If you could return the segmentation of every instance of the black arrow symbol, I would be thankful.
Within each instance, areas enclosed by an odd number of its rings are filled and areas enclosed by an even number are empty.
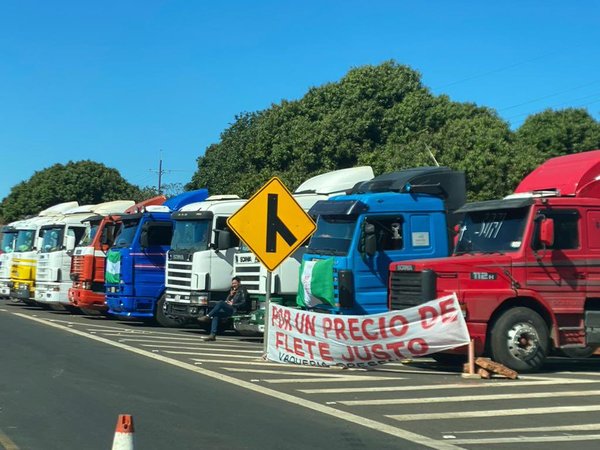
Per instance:
[[[266,252],[271,253],[276,253],[276,237],[278,233],[290,247],[298,240],[277,215],[278,205],[278,194],[268,194],[267,215],[266,246]]]

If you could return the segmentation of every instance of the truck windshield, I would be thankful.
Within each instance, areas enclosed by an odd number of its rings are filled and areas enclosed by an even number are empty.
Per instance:
[[[248,246],[245,242],[241,241],[240,240],[239,253],[246,253],[251,252],[250,248]]]
[[[20,252],[27,252],[32,250],[34,246],[34,240],[36,232],[35,230],[19,230],[15,247],[15,251]]]
[[[97,233],[101,222],[100,220],[96,221],[89,221],[90,226],[86,230],[84,235],[81,240],[79,244],[81,246],[88,246],[92,245],[93,240]]]
[[[176,222],[171,244],[171,250],[186,251],[192,252],[199,251],[208,250],[211,225],[212,220],[177,220]]]
[[[43,230],[43,236],[41,248],[41,253],[46,253],[58,251],[62,248],[64,228],[63,225],[59,227],[45,228]]]
[[[139,220],[126,220],[121,223],[115,239],[114,247],[123,248],[129,247],[133,242],[136,233]]]
[[[14,251],[14,244],[16,240],[17,236],[17,232],[16,231],[14,232],[5,232],[2,237],[1,250],[0,248],[1,251],[6,253],[10,253]]]
[[[337,255],[343,255],[347,254],[352,240],[357,221],[357,216],[319,216],[317,222],[317,229],[310,241],[307,252],[311,253]]]
[[[499,253],[515,251],[521,247],[529,207],[522,208],[476,211],[470,212],[466,214],[459,233],[459,239],[454,254],[477,253]]]

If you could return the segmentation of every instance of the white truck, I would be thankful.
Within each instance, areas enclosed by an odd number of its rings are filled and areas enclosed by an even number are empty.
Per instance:
[[[16,221],[3,226],[1,230],[2,234],[2,239],[0,251],[0,298],[9,298],[10,294],[10,288],[9,284],[10,280],[10,274],[15,248],[16,241],[19,227],[24,221]]]
[[[243,242],[234,257],[233,274],[241,279],[243,285],[247,288],[251,301],[251,310],[243,314],[239,314],[234,317],[233,324],[235,330],[242,334],[259,334],[264,332],[264,307],[265,303],[267,270]],[[307,212],[318,200],[325,200],[332,196],[344,194],[358,183],[372,179],[374,175],[371,166],[360,166],[330,172],[313,177],[303,183],[294,191],[293,196],[300,206]],[[306,251],[306,245],[303,245],[288,258],[272,273],[271,292],[270,300],[287,306],[294,305],[299,281],[299,270],[303,255]]]
[[[35,305],[34,295],[37,260],[37,252],[40,240],[39,235],[42,226],[53,221],[53,218],[65,212],[78,206],[78,202],[74,201],[57,204],[41,212],[37,216],[23,221],[19,224],[13,257],[13,262],[10,269],[9,294],[10,298],[22,301],[27,304]]]
[[[231,285],[233,258],[237,246],[239,242],[227,227],[227,219],[247,201],[231,195],[208,197],[205,201],[189,204],[172,214],[175,225],[171,246],[167,256],[165,280],[166,291],[157,304],[157,320],[162,326],[173,327],[189,322],[206,313],[211,305],[226,297]]]
[[[94,205],[86,205],[77,207],[67,211],[61,216],[57,216],[50,222],[43,225],[40,234],[41,242],[38,251],[38,255],[36,276],[35,301],[41,304],[56,305],[60,304],[67,309],[72,309],[68,296],[68,291],[72,284],[70,273],[72,252],[89,230],[91,222],[82,222],[91,216],[123,213],[128,208],[133,205],[134,201],[113,201]]]

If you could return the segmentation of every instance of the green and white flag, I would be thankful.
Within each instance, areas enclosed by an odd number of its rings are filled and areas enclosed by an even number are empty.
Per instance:
[[[301,307],[313,307],[320,304],[334,304],[333,269],[334,261],[333,257],[328,259],[312,261],[302,261],[299,276],[299,284],[297,296],[297,305]]]
[[[120,281],[120,274],[121,256],[121,252],[112,250],[108,252],[106,260],[105,279],[106,283],[118,284]]]

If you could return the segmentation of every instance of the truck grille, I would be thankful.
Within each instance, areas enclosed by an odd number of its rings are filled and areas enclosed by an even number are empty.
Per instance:
[[[261,264],[259,263],[257,264],[239,265],[235,266],[235,271],[234,275],[239,277],[249,293],[263,293],[265,289],[262,289],[263,292],[261,292]],[[266,273],[264,273],[265,278],[266,280]]]
[[[191,290],[192,268],[191,262],[189,263],[175,262],[167,261],[167,269],[166,286],[169,287],[186,288]]]
[[[416,306],[436,298],[436,279],[435,272],[428,270],[421,272],[395,271],[391,272],[390,279],[390,309],[395,310],[400,310]]]
[[[73,256],[72,259],[71,273],[76,274],[78,275],[80,280],[83,279],[84,265],[84,257],[82,256]]]
[[[37,265],[37,269],[36,280],[43,281],[50,281],[51,275],[49,269],[49,258],[43,256],[46,255],[41,255],[38,260]]]

